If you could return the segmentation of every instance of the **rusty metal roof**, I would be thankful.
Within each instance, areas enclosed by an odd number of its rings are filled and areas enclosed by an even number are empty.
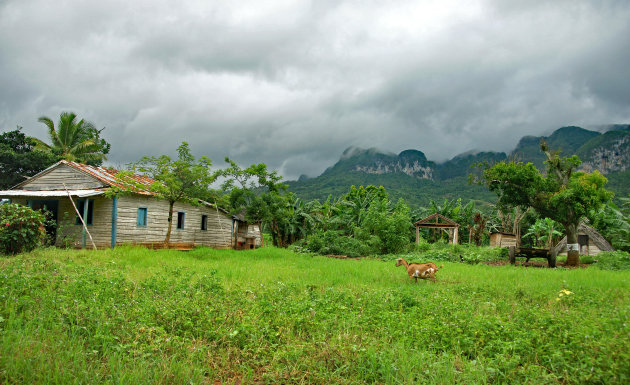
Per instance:
[[[62,160],[57,164],[65,164],[85,173],[110,186],[115,186],[122,187],[122,185],[116,178],[116,176],[120,171],[112,168],[107,168],[88,165],[71,161]],[[147,189],[143,191],[137,191],[138,194],[154,195],[149,189],[150,185],[156,182],[154,179],[141,175],[133,174],[129,176],[129,177],[141,185],[146,186]]]

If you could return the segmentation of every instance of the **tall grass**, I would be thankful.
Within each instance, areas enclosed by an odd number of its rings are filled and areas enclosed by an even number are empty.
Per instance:
[[[437,282],[410,284],[405,269],[376,259],[344,260],[303,255],[272,248],[244,251],[202,249],[186,252],[125,247],[97,252],[44,249],[0,261],[0,383],[110,383],[210,384],[219,383],[357,383],[620,383],[630,382],[630,350],[628,318],[630,311],[630,273],[589,269],[567,270],[461,264],[445,261]]]

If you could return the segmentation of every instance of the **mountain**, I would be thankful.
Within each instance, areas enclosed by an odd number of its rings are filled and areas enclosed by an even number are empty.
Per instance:
[[[613,172],[626,170],[630,164],[630,151],[627,150],[630,148],[630,130],[618,130],[616,131],[609,131],[589,141],[579,148],[575,153],[583,161],[582,168],[586,171],[592,171],[596,169],[604,174],[608,174]]]
[[[399,155],[383,153],[375,148],[365,150],[354,147],[350,147],[344,151],[339,161],[332,167],[327,169],[322,175],[332,175],[343,174],[349,172],[360,172],[377,175],[395,173],[401,173],[419,179],[433,179],[435,164],[427,160],[425,154],[420,151],[414,150],[407,150],[400,153]]]
[[[521,139],[514,150],[511,154],[512,159],[525,162],[532,162],[538,169],[544,169],[545,154],[540,149],[540,140],[544,138],[551,149],[561,151],[563,156],[569,156],[576,153],[579,148],[589,141],[601,135],[599,132],[587,130],[583,128],[574,126],[561,127],[555,131],[548,137],[542,136],[538,137],[532,136],[526,136]]]
[[[611,125],[604,128],[603,133],[574,126],[561,127],[548,136],[524,136],[511,153],[497,152],[471,151],[460,154],[445,162],[439,164],[427,159],[422,151],[410,149],[397,154],[382,152],[375,148],[365,149],[350,147],[343,152],[338,162],[324,171],[320,176],[313,178],[300,177],[298,181],[287,182],[290,191],[305,199],[326,199],[329,195],[338,196],[348,191],[351,185],[383,185],[393,199],[403,198],[413,207],[427,205],[431,199],[439,200],[459,198],[484,202],[492,202],[496,200],[496,196],[484,187],[468,184],[468,175],[471,171],[471,166],[481,162],[494,163],[510,159],[525,162],[531,162],[540,169],[544,169],[545,156],[540,149],[540,140],[545,139],[552,150],[560,150],[563,156],[578,155],[582,161],[581,170],[590,172],[597,169],[608,177],[610,182],[608,186],[617,196],[626,197],[630,192],[630,125]]]

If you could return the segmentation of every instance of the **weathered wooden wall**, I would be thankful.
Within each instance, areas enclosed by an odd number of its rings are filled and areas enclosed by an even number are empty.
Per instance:
[[[90,189],[108,187],[102,182],[88,175],[69,166],[62,164],[45,174],[33,178],[25,183],[21,188],[25,190],[57,190],[64,189],[64,182],[68,189]]]
[[[167,233],[168,223],[168,202],[150,197],[138,196],[126,196],[118,199],[117,210],[117,243],[148,243],[163,242]],[[232,244],[232,218],[222,212],[206,206],[193,206],[189,204],[176,202],[174,207],[172,228],[170,241],[174,243],[192,243],[217,248],[230,248]],[[147,207],[147,227],[142,227],[137,225],[138,208]],[[185,212],[184,229],[177,229],[177,214],[180,210]],[[208,215],[207,230],[201,230],[201,218],[203,214]]]
[[[504,248],[512,246],[516,246],[516,235],[497,233],[490,233],[490,247],[497,247]]]

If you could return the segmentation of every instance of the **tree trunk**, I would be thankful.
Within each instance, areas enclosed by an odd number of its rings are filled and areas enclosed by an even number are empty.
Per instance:
[[[579,253],[578,237],[577,230],[578,225],[573,223],[569,224],[565,224],[565,228],[567,239],[567,257],[566,266],[579,266],[580,262]]]
[[[173,202],[169,201],[168,225],[167,233],[165,238],[164,243],[167,247],[170,242],[170,238],[172,229],[172,220],[173,216],[174,200]]]

